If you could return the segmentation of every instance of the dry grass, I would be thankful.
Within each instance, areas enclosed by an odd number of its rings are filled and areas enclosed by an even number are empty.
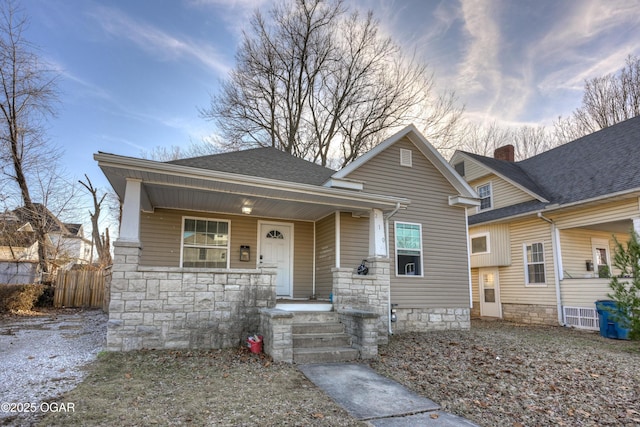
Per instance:
[[[485,426],[530,426],[563,425],[567,426],[640,425],[640,345],[636,342],[622,342],[603,338],[598,335],[557,327],[531,327],[499,322],[473,321],[472,331],[447,331],[393,336],[390,344],[380,349],[380,360],[371,364],[374,369],[442,405],[443,409]],[[198,352],[172,351],[149,351],[101,354],[83,383],[58,400],[75,403],[75,414],[47,414],[40,425],[117,425],[308,426],[362,426],[308,381],[293,365],[273,363],[263,356],[251,355],[245,348]]]
[[[245,348],[208,351],[157,351],[101,354],[91,368],[91,372],[82,384],[62,398],[67,402],[74,402],[75,413],[49,414],[40,425],[106,425],[133,426],[159,425],[262,426],[308,426],[312,425],[355,426],[363,425],[353,419],[305,378],[293,365],[273,363],[263,356],[252,355]]]

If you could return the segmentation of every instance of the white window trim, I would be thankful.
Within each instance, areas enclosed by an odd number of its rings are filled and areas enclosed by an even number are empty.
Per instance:
[[[547,271],[548,271],[546,263],[547,258],[546,253],[545,243],[541,241],[535,241],[528,243],[523,243],[523,261],[524,267],[525,287],[547,287]],[[542,263],[544,267],[544,283],[529,283],[529,274],[527,256],[527,246],[535,244],[542,244],[542,251],[544,260]],[[538,262],[534,264],[539,264]]]
[[[421,223],[417,223],[402,221],[394,221],[394,245],[395,253],[394,264],[395,276],[403,278],[420,278],[424,277],[424,273],[425,269],[423,245],[422,225]],[[420,241],[420,260],[421,262],[420,275],[404,275],[398,274],[398,268],[397,264],[398,260],[397,232],[397,224],[412,225],[416,225],[419,227]]]
[[[597,238],[591,237],[592,253],[593,258],[592,262],[594,266],[594,271],[595,277],[598,277],[599,271],[598,273],[597,256],[596,249],[601,248],[605,249],[606,253],[606,264],[611,272],[612,265],[611,261],[611,257],[610,240],[601,238]]]
[[[491,253],[490,232],[481,232],[483,233],[479,233],[471,235],[470,236],[470,254],[473,255],[480,255],[487,254]],[[479,238],[482,237],[486,237],[486,247],[487,247],[486,251],[482,252],[472,252],[473,248],[472,242],[474,238]]]
[[[228,234],[226,250],[227,249],[226,269],[230,269],[231,250],[230,252],[231,242],[231,221],[227,219],[207,218],[203,217],[191,216],[183,216],[181,220],[181,231],[180,254],[180,268],[203,268],[201,267],[183,267],[184,241],[184,234],[185,220],[190,219],[208,221],[226,222],[227,224]]]
[[[481,209],[480,205],[476,207],[476,211],[479,212],[485,212],[493,209],[494,207],[493,198],[494,200],[494,195],[493,190],[492,181],[488,181],[488,182],[478,185],[477,185],[475,189],[479,196],[479,191],[478,191],[480,187],[489,186],[490,198],[489,196],[490,202],[490,206],[487,208]]]

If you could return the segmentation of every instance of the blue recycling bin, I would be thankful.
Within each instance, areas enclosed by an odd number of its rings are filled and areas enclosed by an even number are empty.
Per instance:
[[[616,311],[620,317],[625,315],[619,310],[615,301],[609,300],[597,300],[595,303],[599,318],[599,327],[601,336],[614,339],[628,339],[629,329],[622,326],[619,319],[614,314]]]

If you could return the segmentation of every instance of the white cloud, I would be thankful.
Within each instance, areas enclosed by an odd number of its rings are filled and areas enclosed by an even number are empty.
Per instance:
[[[621,68],[627,55],[640,53],[640,46],[637,36],[640,25],[640,3],[624,1],[601,1],[594,0],[571,3],[574,7],[565,14],[556,18],[555,24],[544,38],[534,45],[533,54],[541,63],[554,70],[539,83],[542,90],[550,91],[559,88],[580,91],[584,88],[584,80],[616,71]]]
[[[206,67],[212,70],[221,76],[227,75],[230,67],[214,47],[201,41],[194,40],[184,36],[174,36],[147,23],[133,19],[122,12],[113,8],[99,7],[93,14],[93,18],[97,20],[105,31],[116,37],[128,39],[142,49],[163,60],[178,60],[186,58],[199,62]]]

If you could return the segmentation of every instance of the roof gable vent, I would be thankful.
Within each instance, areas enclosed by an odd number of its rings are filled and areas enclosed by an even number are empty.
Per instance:
[[[401,166],[412,167],[412,151],[407,149],[400,149],[400,164]]]

